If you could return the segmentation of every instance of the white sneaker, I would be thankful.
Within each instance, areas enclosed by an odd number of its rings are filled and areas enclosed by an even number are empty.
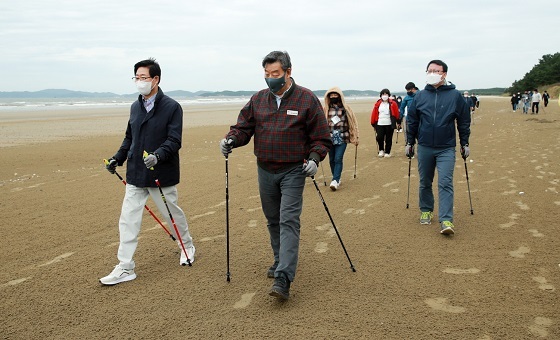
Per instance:
[[[380,151],[379,152],[378,157],[384,157],[384,151],[382,150]]]
[[[107,276],[104,277],[99,280],[101,284],[108,285],[116,285],[116,284],[133,280],[136,278],[136,273],[135,275],[134,269],[124,269],[119,266],[121,265],[116,265],[112,272]]]
[[[390,158],[391,156],[391,154],[387,153],[385,154],[384,155],[385,158]]]
[[[185,247],[186,252],[187,250],[188,259],[192,265],[195,259],[195,249],[194,245],[190,247]],[[180,251],[180,265],[184,266],[188,264],[187,257],[186,257],[182,247],[179,243],[179,241],[177,241],[179,245]]]
[[[330,188],[332,191],[336,191],[338,189],[339,183],[335,180],[333,180],[330,184]]]

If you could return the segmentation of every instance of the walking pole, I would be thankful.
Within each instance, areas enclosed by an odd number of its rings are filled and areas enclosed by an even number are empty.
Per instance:
[[[398,144],[399,131],[397,128],[397,133],[396,144]]]
[[[407,157],[409,158],[408,175],[408,182],[407,199],[406,207],[408,210],[409,206],[409,202],[410,186],[411,168],[411,157]]]
[[[227,265],[226,278],[227,282],[230,282],[230,257],[229,252],[230,254],[229,243],[229,191],[228,186],[229,188],[228,181],[228,155],[226,155],[225,158],[225,183],[226,205],[226,259]]]
[[[331,222],[340,242],[343,249],[350,264],[350,267],[354,273],[356,270],[354,267],[346,249],[332,217],[325,202],[317,184],[314,178],[314,176],[311,176],[312,179],[315,187],[323,204]]]
[[[469,182],[468,169],[467,171],[466,157],[463,157],[464,161],[464,163],[466,175],[468,190],[469,199],[470,205],[470,210],[472,216],[473,214],[473,210],[472,205],[471,194]]]
[[[355,179],[356,177],[357,160],[357,151],[358,147],[356,144],[355,149],[355,159],[354,174],[353,178]]]
[[[150,214],[159,224],[170,237],[173,241],[176,241],[175,237],[169,232],[169,231],[158,218],[147,205],[144,205],[145,208]],[[126,186],[126,182],[120,174],[116,171],[115,170],[115,175],[120,179],[122,183]],[[107,165],[109,164],[109,161],[106,159],[103,160],[106,166]]]
[[[321,165],[322,175],[324,182],[324,186],[327,186],[325,177],[324,172],[323,166],[322,164],[324,163],[320,162]]]
[[[188,266],[192,266],[191,260],[189,258],[183,242],[180,234],[174,219],[168,205],[164,194],[160,184],[159,180],[156,176],[155,178],[155,182],[159,190],[162,199],[164,203],[176,234],[182,249],[187,259]],[[148,154],[145,150],[143,155],[144,159]],[[154,170],[153,166],[152,168],[151,166],[150,170]]]

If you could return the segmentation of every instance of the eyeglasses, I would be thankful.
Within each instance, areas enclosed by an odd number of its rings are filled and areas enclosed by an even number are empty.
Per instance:
[[[426,72],[427,74],[432,73],[440,74],[445,73],[443,70],[427,70]]]
[[[131,78],[134,82],[141,81],[145,81],[153,77],[140,76],[140,77],[135,76]]]

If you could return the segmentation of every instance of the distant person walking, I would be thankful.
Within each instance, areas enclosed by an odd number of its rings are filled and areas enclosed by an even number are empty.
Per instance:
[[[404,126],[405,130],[404,132],[405,134],[405,140],[406,138],[406,124],[405,122],[407,114],[408,109],[418,89],[414,83],[410,82],[405,85],[406,95],[403,99],[399,109],[400,112],[401,126]],[[405,142],[406,144],[406,139]]]
[[[538,91],[538,89],[534,89],[533,92],[531,99],[532,104],[531,109],[532,113],[530,114],[538,114],[539,112],[539,105],[542,98],[541,94]]]
[[[543,93],[542,97],[544,102],[544,107],[546,108],[548,104],[550,96],[546,90]]]
[[[380,98],[375,104],[371,114],[370,122],[376,133],[376,140],[378,144],[379,151],[378,152],[378,157],[383,158],[387,158],[391,157],[392,143],[393,134],[395,129],[401,129],[401,122],[399,109],[396,102],[390,96],[390,91],[387,89],[382,89],[380,93]]]
[[[469,96],[469,92],[468,91],[464,91],[463,94],[463,98],[468,106],[471,114],[474,113],[475,107],[475,99],[473,99],[473,96]]]
[[[521,111],[525,114],[528,114],[529,109],[530,105],[530,98],[529,93],[530,92],[526,91],[522,94],[521,99],[523,105],[522,107],[523,111]]]
[[[332,176],[332,180],[330,184],[330,189],[336,191],[339,187],[341,183],[341,176],[343,168],[343,160],[346,149],[348,143],[352,143],[357,147],[359,143],[359,134],[357,120],[351,108],[345,101],[344,95],[340,88],[334,87],[326,92],[324,98],[324,111],[326,115],[330,130],[332,142],[332,146],[329,152],[329,160]]]
[[[465,160],[469,155],[470,119],[469,106],[453,84],[448,84],[446,80],[448,66],[442,60],[433,60],[428,63],[426,71],[427,77],[425,89],[417,93],[408,111],[407,124],[408,143],[405,148],[405,155],[410,158],[414,156],[414,144],[418,141],[419,198],[419,206],[421,213],[420,224],[431,224],[434,208],[434,196],[432,186],[436,168],[438,172],[438,219],[441,224],[440,232],[445,235],[450,235],[455,233],[453,221],[453,209],[454,199],[453,176],[455,164],[456,127],[459,133],[460,151],[462,156]]]
[[[160,65],[154,59],[147,59],[134,64],[134,81],[140,94],[137,101],[132,104],[128,124],[122,145],[115,155],[110,158],[106,167],[109,172],[115,173],[117,167],[127,161],[126,176],[126,189],[119,221],[120,240],[117,255],[119,262],[110,274],[100,279],[101,284],[112,285],[136,279],[134,256],[141,227],[143,209],[150,195],[170,227],[172,224],[170,217],[155,180],[158,180],[180,235],[176,235],[174,228],[171,228],[175,238],[184,242],[181,246],[178,240],[180,252],[180,265],[186,265],[188,261],[183,249],[183,245],[191,263],[194,261],[195,249],[184,212],[178,205],[177,185],[180,179],[180,171],[179,150],[181,146],[183,123],[183,112],[180,104],[164,94],[159,85],[161,77]],[[143,158],[144,150],[150,154]]]
[[[298,261],[300,237],[300,217],[303,206],[303,194],[306,177],[315,175],[320,161],[325,158],[332,144],[329,132],[329,127],[319,99],[308,89],[296,84],[291,76],[292,66],[289,53],[280,51],[272,51],[262,61],[264,77],[268,87],[254,94],[238,115],[237,122],[220,142],[221,151],[225,157],[235,148],[247,145],[254,135],[254,153],[257,159],[257,174],[262,210],[266,218],[274,261],[267,272],[267,276],[274,279],[270,295],[282,300],[289,299],[290,283],[294,281]]]
[[[519,101],[519,97],[514,93],[515,94],[512,94],[511,102],[512,106],[513,112],[516,112]]]

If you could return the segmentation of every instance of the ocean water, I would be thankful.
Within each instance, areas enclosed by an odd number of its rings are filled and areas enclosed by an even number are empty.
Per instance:
[[[105,107],[109,108],[118,107],[129,107],[133,101],[137,100],[137,97],[129,97],[92,98],[0,98],[0,110],[5,112],[32,111],[44,111],[85,108],[100,108]],[[243,103],[248,101],[250,97],[198,97],[194,98],[175,98],[181,105],[206,104],[214,104]]]

